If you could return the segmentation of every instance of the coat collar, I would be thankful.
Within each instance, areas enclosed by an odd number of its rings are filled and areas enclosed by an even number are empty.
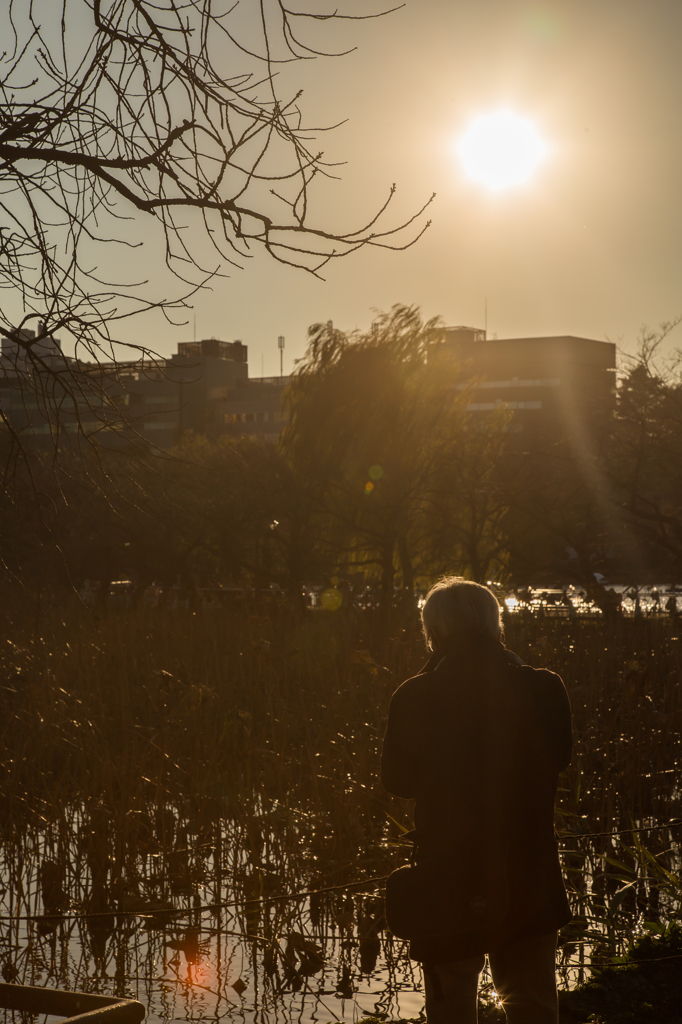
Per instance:
[[[505,648],[501,641],[470,633],[457,633],[452,635],[444,642],[438,644],[421,670],[420,674],[434,671],[446,657],[451,656],[459,661],[466,660],[476,660],[497,655],[505,655]]]

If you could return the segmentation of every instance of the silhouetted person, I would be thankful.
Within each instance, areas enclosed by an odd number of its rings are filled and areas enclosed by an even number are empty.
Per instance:
[[[634,610],[633,612],[635,619],[640,619],[642,616],[639,588],[637,587],[631,587],[627,593],[627,595],[634,604]]]
[[[474,1024],[477,1019],[477,982],[488,953],[493,980],[510,1024],[556,1024],[558,1013],[555,973],[556,931],[570,919],[554,832],[554,805],[558,774],[570,762],[572,737],[569,701],[561,679],[551,671],[528,668],[501,644],[500,607],[488,588],[455,577],[444,579],[429,592],[422,613],[424,633],[432,654],[421,673],[402,684],[392,696],[382,758],[382,783],[391,794],[415,799],[416,863],[424,877],[441,879],[443,898],[432,900],[434,915],[411,942],[410,955],[424,965],[427,1024]],[[442,907],[463,906],[451,921],[449,909],[444,922]],[[419,915],[429,900],[419,900],[415,909]]]
[[[666,602],[665,607],[668,613],[671,620],[676,622],[678,615],[677,601],[674,594],[671,594]]]
[[[621,597],[615,590],[606,588],[600,581],[596,580],[587,586],[587,597],[592,600],[602,613],[605,622],[613,623],[619,618],[621,610]]]

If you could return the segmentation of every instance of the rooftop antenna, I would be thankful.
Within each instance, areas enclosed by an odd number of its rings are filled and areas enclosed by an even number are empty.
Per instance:
[[[278,346],[280,353],[280,379],[284,378],[283,377],[283,356],[285,344],[285,336],[278,336]]]

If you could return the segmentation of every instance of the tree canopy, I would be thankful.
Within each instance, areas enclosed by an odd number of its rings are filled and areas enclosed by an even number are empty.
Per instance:
[[[0,494],[3,561],[8,572],[49,583],[130,577],[140,589],[152,580],[165,587],[189,575],[260,589],[276,583],[296,600],[304,583],[327,584],[336,577],[376,591],[385,609],[402,593],[407,601],[441,574],[455,572],[480,581],[508,579],[519,584],[570,582],[593,585],[595,572],[619,582],[675,582],[682,567],[681,395],[679,362],[661,363],[644,350],[621,374],[616,407],[587,451],[553,437],[528,444],[513,429],[511,410],[480,411],[470,397],[479,382],[457,360],[438,319],[424,320],[417,309],[400,305],[377,317],[368,331],[342,332],[327,321],[310,328],[308,350],[285,391],[288,422],[277,446],[244,437],[186,436],[169,459],[138,451],[123,465],[113,452],[92,449],[84,458],[67,454],[56,467],[47,450],[16,470],[17,490],[22,497],[22,517],[12,516],[13,493]]]
[[[504,499],[493,496],[492,471],[503,441],[507,415],[504,411],[482,420],[466,412],[474,381],[468,380],[443,339],[438,318],[424,322],[415,307],[398,306],[376,318],[369,332],[342,333],[326,323],[311,327],[308,351],[293,378],[286,397],[289,419],[282,446],[296,473],[315,492],[317,516],[336,561],[348,571],[379,571],[382,593],[392,593],[396,571],[406,592],[412,593],[417,576],[431,576],[454,565],[476,576],[484,575],[501,553],[497,528]],[[488,500],[489,505],[477,528],[475,508]]]

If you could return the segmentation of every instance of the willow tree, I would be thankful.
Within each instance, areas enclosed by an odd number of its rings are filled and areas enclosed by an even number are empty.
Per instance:
[[[309,497],[311,533],[323,534],[338,565],[379,578],[384,604],[390,600],[397,578],[408,593],[413,593],[416,578],[448,570],[472,570],[462,538],[471,497],[471,474],[485,472],[503,441],[504,417],[475,418],[467,409],[475,382],[467,379],[466,369],[457,364],[445,343],[438,319],[424,322],[415,307],[398,306],[375,320],[369,332],[339,332],[330,323],[312,326],[307,354],[299,366],[285,395],[290,419],[281,443]],[[447,527],[448,543],[434,544],[434,533]]]

